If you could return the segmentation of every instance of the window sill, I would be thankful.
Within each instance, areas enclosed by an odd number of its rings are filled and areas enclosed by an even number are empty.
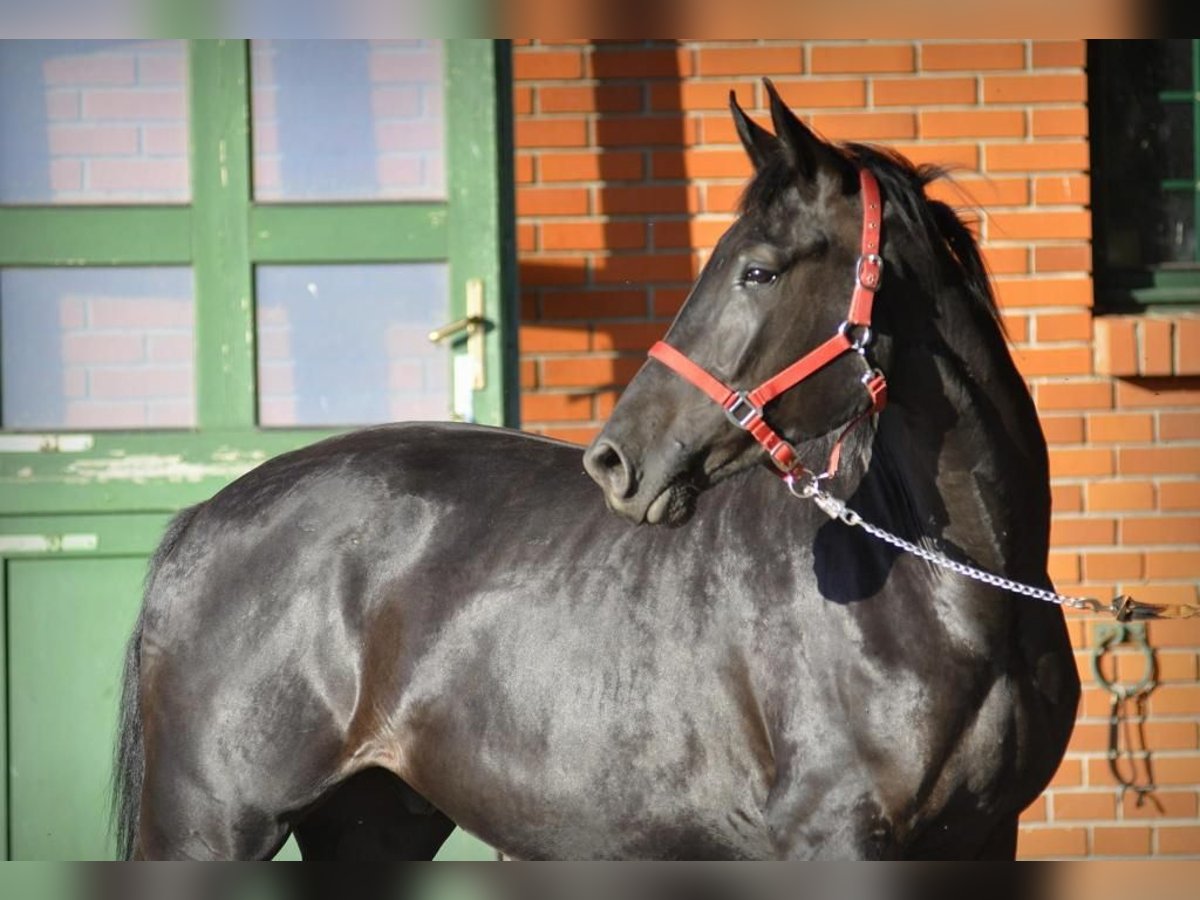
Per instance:
[[[1095,369],[1097,373],[1119,377],[1200,375],[1200,313],[1164,315],[1118,315],[1098,317],[1095,321]]]

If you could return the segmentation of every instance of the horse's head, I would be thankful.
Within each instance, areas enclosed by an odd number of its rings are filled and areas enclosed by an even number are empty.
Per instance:
[[[858,168],[846,153],[818,138],[788,109],[768,82],[775,135],[756,125],[730,97],[737,131],[756,171],[743,200],[741,215],[722,237],[666,337],[667,350],[646,364],[628,387],[604,429],[585,453],[585,466],[604,491],[610,508],[637,522],[681,524],[690,516],[697,494],[716,483],[777,454],[743,427],[755,416],[785,443],[780,452],[844,426],[872,406],[862,377],[870,371],[859,353],[843,352],[820,365],[803,383],[763,401],[761,410],[746,401],[713,402],[723,388],[751,391],[841,332],[855,345],[866,341],[862,325],[845,327],[861,264],[866,223]],[[866,281],[872,291],[878,286],[878,267]],[[685,356],[701,374],[688,376]],[[711,377],[708,389],[700,386],[706,371]]]

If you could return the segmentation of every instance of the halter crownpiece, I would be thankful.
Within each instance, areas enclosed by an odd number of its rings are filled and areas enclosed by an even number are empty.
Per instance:
[[[819,371],[847,352],[863,353],[872,336],[870,324],[875,295],[882,283],[883,260],[880,254],[882,211],[882,202],[877,181],[870,171],[859,169],[863,212],[861,251],[855,265],[855,282],[846,319],[829,339],[750,391],[740,391],[729,387],[666,342],[660,341],[651,347],[649,356],[665,365],[719,404],[732,424],[748,432],[764,449],[781,474],[789,475],[801,467],[795,448],[766,422],[762,412],[766,404]],[[861,379],[871,401],[870,409],[850,423],[834,445],[826,470],[820,477],[830,477],[836,472],[843,442],[856,425],[865,418],[881,411],[886,404],[887,388],[885,376],[877,369],[870,368]]]

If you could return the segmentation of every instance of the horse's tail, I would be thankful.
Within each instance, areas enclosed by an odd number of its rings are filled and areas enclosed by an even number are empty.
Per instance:
[[[199,507],[184,509],[172,520],[148,567],[144,602],[126,649],[121,688],[113,778],[112,817],[117,840],[118,859],[129,860],[132,856],[137,835],[145,763],[141,714],[140,691],[141,646],[145,605],[153,588],[158,570],[174,549]]]

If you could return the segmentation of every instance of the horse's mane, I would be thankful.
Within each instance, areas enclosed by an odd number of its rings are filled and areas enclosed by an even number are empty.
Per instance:
[[[890,213],[898,217],[913,238],[926,244],[929,257],[951,267],[958,276],[967,295],[1003,330],[1003,324],[985,264],[973,235],[957,213],[944,202],[929,198],[925,192],[926,185],[949,176],[945,168],[932,165],[915,165],[895,151],[864,144],[827,145],[854,166],[868,168],[879,182]],[[793,184],[795,173],[780,154],[771,156],[750,182],[742,198],[741,209],[745,212],[770,205],[771,199]]]

